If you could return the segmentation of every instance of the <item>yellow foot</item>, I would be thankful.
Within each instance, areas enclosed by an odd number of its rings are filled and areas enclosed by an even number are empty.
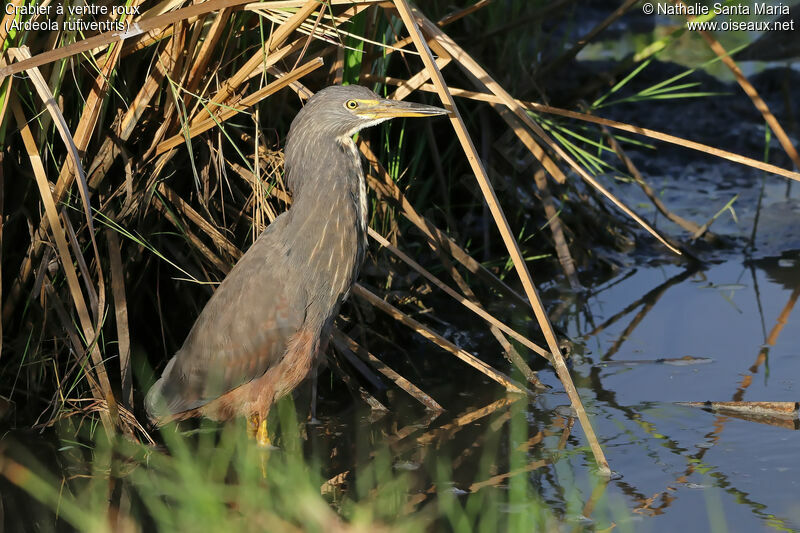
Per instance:
[[[259,447],[264,448],[271,448],[271,443],[267,429],[267,422],[266,418],[260,421],[255,437],[257,443]]]
[[[271,450],[268,446],[259,450],[260,462],[260,468],[262,476],[262,479],[267,479],[268,467],[268,462],[271,454]]]
[[[260,421],[255,437],[259,449],[261,473],[263,479],[267,479],[267,467],[272,447],[270,439],[268,435],[266,418]]]

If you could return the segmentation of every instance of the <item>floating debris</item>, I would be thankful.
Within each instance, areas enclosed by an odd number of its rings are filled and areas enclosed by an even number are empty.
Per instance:
[[[689,355],[678,358],[663,358],[648,360],[628,360],[604,361],[597,363],[597,366],[602,366],[606,367],[611,366],[631,366],[649,364],[662,364],[676,366],[686,366],[712,363],[714,361],[712,358],[702,357],[694,357]]]
[[[713,412],[746,420],[761,423],[792,429],[800,429],[800,421],[798,417],[800,410],[800,402],[774,402],[740,401],[717,402],[708,401],[704,402],[676,402],[679,405],[702,408]]]

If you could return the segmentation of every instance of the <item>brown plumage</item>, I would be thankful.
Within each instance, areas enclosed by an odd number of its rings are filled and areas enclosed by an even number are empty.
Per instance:
[[[193,326],[181,349],[172,357],[144,400],[149,417],[158,424],[200,415],[221,421],[243,414],[259,424],[259,443],[266,438],[266,419],[272,403],[292,390],[306,377],[327,344],[332,324],[355,279],[363,259],[366,242],[367,206],[363,170],[351,135],[364,128],[398,116],[426,116],[447,113],[441,108],[381,99],[374,92],[359,86],[325,88],[310,99],[291,124],[285,150],[286,181],[293,193],[293,206],[271,223],[218,287]]]

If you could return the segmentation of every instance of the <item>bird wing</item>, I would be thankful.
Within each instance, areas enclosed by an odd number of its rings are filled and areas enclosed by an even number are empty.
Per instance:
[[[182,347],[168,364],[161,379],[153,388],[153,397],[148,398],[148,411],[156,411],[158,415],[175,414],[200,407],[227,392],[262,375],[283,357],[289,338],[299,330],[303,323],[307,306],[307,297],[301,285],[291,280],[288,259],[288,248],[281,238],[281,227],[287,223],[287,216],[283,215],[275,219],[234,267],[216,290],[193,326]]]

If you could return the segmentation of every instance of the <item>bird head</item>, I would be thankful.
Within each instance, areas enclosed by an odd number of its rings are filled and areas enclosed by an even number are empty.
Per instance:
[[[363,129],[397,117],[422,117],[447,114],[447,110],[438,107],[396,100],[384,99],[365,87],[354,85],[328,87],[316,93],[306,104],[293,123],[291,129],[301,126],[322,129],[338,138],[344,136],[349,137]]]

